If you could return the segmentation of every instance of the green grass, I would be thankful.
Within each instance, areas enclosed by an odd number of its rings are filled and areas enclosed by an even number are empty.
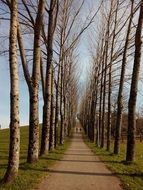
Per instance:
[[[112,172],[120,178],[122,182],[124,190],[143,190],[143,143],[137,142],[136,145],[136,154],[135,161],[133,164],[129,165],[125,164],[124,160],[125,160],[126,147],[125,143],[122,143],[121,146],[121,154],[119,155],[115,155],[111,152],[113,151],[108,152],[104,149],[97,148],[94,143],[92,143],[87,140],[86,139],[86,144],[90,147],[93,152],[100,157],[100,158]],[[113,150],[113,144],[111,149]]]
[[[53,165],[56,161],[61,159],[66,149],[69,147],[70,143],[70,139],[67,139],[64,145],[62,146],[57,147],[57,149],[53,151],[49,152],[50,153],[46,156],[41,157],[37,163],[33,165],[27,164],[26,161],[27,154],[28,136],[28,127],[21,127],[21,144],[20,159],[20,163],[19,174],[14,183],[13,184],[0,186],[0,189],[5,190],[25,190],[25,189],[29,190],[33,188],[37,183],[41,181],[42,178],[48,174],[48,168]],[[7,165],[8,158],[9,140],[9,131],[10,130],[6,129],[4,130],[0,130],[0,180],[2,179],[5,173]]]

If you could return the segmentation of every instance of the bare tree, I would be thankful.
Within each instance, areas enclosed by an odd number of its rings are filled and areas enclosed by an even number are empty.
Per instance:
[[[120,79],[119,89],[118,96],[117,107],[118,105],[117,112],[117,118],[116,122],[115,135],[114,150],[114,154],[118,154],[120,151],[120,142],[121,132],[122,118],[123,102],[123,88],[125,77],[126,64],[128,47],[129,45],[129,40],[131,29],[131,25],[133,16],[134,6],[134,0],[133,0],[131,4],[131,10],[129,22],[127,32],[125,44],[124,49],[122,63],[122,65]]]
[[[13,0],[11,3],[10,18],[10,28],[9,47],[9,53],[10,79],[10,126],[10,137],[9,154],[8,165],[6,173],[4,177],[3,182],[8,183],[12,182],[14,180],[18,173],[19,163],[20,143],[20,132],[19,127],[20,123],[19,112],[19,78],[18,71],[17,52],[17,37],[18,17],[18,12],[17,1],[15,0]]]
[[[40,155],[46,154],[49,149],[49,139],[50,129],[50,125],[51,115],[50,117],[51,111],[51,86],[52,82],[51,78],[52,74],[52,70],[53,52],[53,42],[54,34],[56,26],[58,10],[58,1],[56,0],[52,0],[50,1],[49,18],[48,32],[47,43],[47,57],[46,74],[46,78],[45,87],[44,92],[45,90],[44,99],[43,116],[42,133],[41,144]]]
[[[136,104],[137,94],[139,75],[141,59],[141,49],[142,41],[141,36],[142,32],[143,20],[143,0],[141,0],[140,5],[140,10],[138,22],[136,31],[135,40],[135,53],[133,69],[131,84],[130,95],[128,105],[128,129],[127,142],[127,146],[126,161],[128,162],[132,162],[134,161],[135,151],[135,139],[136,121]]]

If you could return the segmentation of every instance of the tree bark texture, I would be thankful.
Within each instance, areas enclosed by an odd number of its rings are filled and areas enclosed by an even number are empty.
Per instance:
[[[50,2],[49,19],[48,24],[49,22],[48,29],[48,34],[47,45],[48,43],[47,50],[47,60],[46,77],[45,90],[44,101],[43,118],[42,133],[41,144],[40,155],[46,154],[48,152],[49,148],[49,141],[50,129],[51,111],[51,84],[52,70],[53,52],[53,40],[55,28],[57,17],[55,17],[55,10],[56,12],[59,10],[55,9],[57,10],[54,9],[57,8],[57,0],[51,0]]]
[[[10,137],[9,154],[8,165],[6,173],[4,177],[4,183],[9,183],[13,181],[17,175],[18,173],[19,163],[20,143],[20,138],[19,121],[20,123],[19,114],[19,77],[18,72],[17,53],[17,35],[18,17],[18,13],[17,0],[13,0],[11,3],[10,22],[10,29],[9,48],[9,53],[10,79],[10,126]]]
[[[38,12],[36,18],[34,30],[34,34],[33,57],[33,62],[32,81],[32,87],[29,93],[30,95],[30,105],[29,126],[29,138],[28,151],[27,162],[32,163],[36,162],[38,160],[39,152],[39,108],[38,104],[39,104],[38,94],[39,88],[40,70],[40,60],[41,54],[40,45],[41,27],[42,29],[43,16],[45,8],[45,2],[44,0],[40,0],[38,6]]]

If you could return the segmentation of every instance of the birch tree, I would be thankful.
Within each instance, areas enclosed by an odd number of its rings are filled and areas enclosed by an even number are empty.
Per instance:
[[[9,58],[10,78],[10,126],[9,124],[10,130],[10,137],[9,152],[8,165],[6,173],[3,179],[4,183],[9,183],[13,181],[17,175],[18,173],[19,163],[20,143],[20,131],[19,127],[20,123],[19,112],[19,78],[18,69],[17,50],[17,37],[18,17],[18,11],[17,2],[18,1],[14,0],[11,2],[10,19],[10,28],[9,47]]]

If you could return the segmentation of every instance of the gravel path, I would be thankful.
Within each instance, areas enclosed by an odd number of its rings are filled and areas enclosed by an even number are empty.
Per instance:
[[[121,183],[119,179],[112,174],[110,170],[106,167],[104,163],[100,161],[98,157],[94,155],[91,151],[83,141],[82,136],[80,132],[76,132],[78,133],[75,133],[70,147],[66,152],[62,160],[58,161],[57,162],[53,168],[49,169],[49,175],[39,184],[35,190],[89,190],[122,190],[121,186],[120,185]],[[78,125],[77,128],[79,127]]]

